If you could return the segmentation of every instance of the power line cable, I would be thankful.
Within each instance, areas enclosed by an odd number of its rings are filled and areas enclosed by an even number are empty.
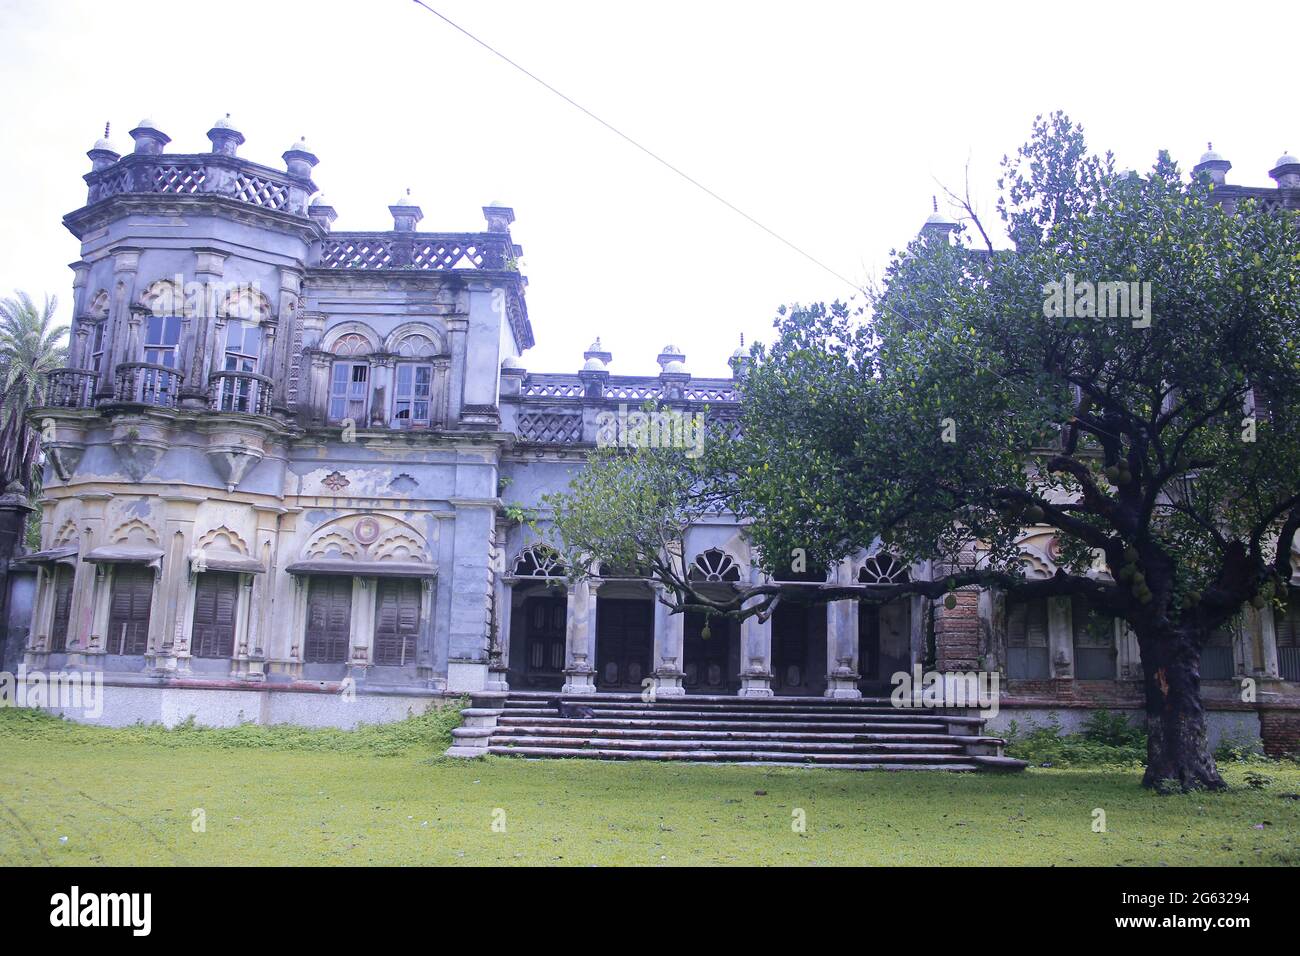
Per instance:
[[[690,175],[619,129],[517,62],[422,0],[412,0],[415,4],[432,14],[513,68],[517,70],[657,162],[826,272],[866,296],[866,289],[824,263]],[[978,365],[973,356],[963,350],[960,345],[942,340],[930,329],[881,302],[881,306],[917,331],[927,335],[939,346],[954,349],[974,365]],[[985,366],[987,370],[1014,388],[1020,388],[1024,384],[1009,378],[994,368]]]

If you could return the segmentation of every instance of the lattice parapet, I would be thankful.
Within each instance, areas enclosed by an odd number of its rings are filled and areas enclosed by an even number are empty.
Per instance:
[[[88,205],[122,194],[147,194],[177,196],[219,196],[252,206],[305,216],[305,200],[316,189],[309,179],[295,178],[278,171],[234,157],[217,154],[169,155],[165,157],[131,154],[107,167],[88,174]]]
[[[526,441],[550,444],[575,444],[582,442],[583,420],[581,412],[553,411],[521,411],[518,417],[518,434]]]
[[[505,237],[483,234],[441,233],[437,234],[357,233],[332,233],[321,245],[317,268],[349,270],[402,269],[421,271],[480,270],[502,270],[506,268],[508,254],[512,251]]]
[[[584,385],[579,376],[543,373],[527,375],[519,391],[522,398],[582,398],[586,395]],[[615,376],[609,379],[603,388],[602,399],[639,404],[647,400],[660,400],[665,397],[662,383],[658,377]],[[682,389],[681,399],[691,403],[732,404],[738,401],[734,383],[724,379],[694,379]]]

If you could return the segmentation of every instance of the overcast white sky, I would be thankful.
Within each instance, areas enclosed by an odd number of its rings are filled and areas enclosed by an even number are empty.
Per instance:
[[[212,121],[228,112],[247,137],[241,155],[282,169],[281,153],[303,133],[321,160],[315,180],[339,214],[337,229],[391,229],[387,206],[408,186],[423,207],[425,230],[481,230],[480,206],[497,199],[515,207],[537,346],[524,356],[531,370],[574,371],[597,333],[614,355],[614,373],[654,373],[654,357],[667,341],[680,345],[696,375],[722,375],[740,334],[768,337],[777,304],[840,297],[851,290],[407,0],[213,0],[65,0],[58,2],[0,0],[0,292],[57,293],[66,319],[77,244],[60,219],[85,201],[86,152],[110,119],[119,150],[130,149],[129,130],[145,115],[172,137],[171,152],[201,152]],[[428,0],[450,17],[842,274],[860,281],[881,274],[891,248],[907,243],[924,221],[937,180],[960,186],[965,166],[990,218],[999,158],[1025,140],[1034,114],[1062,108],[1085,125],[1094,149],[1113,149],[1120,166],[1147,167],[1163,146],[1188,170],[1210,140],[1235,165],[1228,182],[1270,185],[1266,172],[1283,150],[1300,150],[1294,99],[1293,9],[1280,4],[1000,3],[887,3],[666,0],[639,4],[568,0]]]

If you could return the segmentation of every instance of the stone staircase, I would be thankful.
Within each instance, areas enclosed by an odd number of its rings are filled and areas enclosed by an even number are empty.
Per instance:
[[[488,755],[534,758],[577,758],[619,760],[658,760],[871,770],[1021,770],[1026,763],[1003,755],[1005,740],[982,735],[982,719],[974,712],[897,709],[887,699],[755,698],[691,695],[644,702],[639,695],[606,693],[574,697],[542,692],[474,693],[471,707],[463,711],[463,726],[453,731],[452,756],[474,757]],[[549,702],[557,697],[593,709],[593,718],[563,718]]]

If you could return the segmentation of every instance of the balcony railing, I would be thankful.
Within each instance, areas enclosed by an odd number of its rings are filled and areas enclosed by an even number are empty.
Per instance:
[[[220,196],[245,204],[275,211],[304,215],[306,199],[312,190],[310,182],[241,158],[212,154],[149,156],[130,154],[108,167],[88,175],[89,190],[87,202],[91,204],[123,193],[193,196],[207,195]]]
[[[273,380],[260,374],[242,371],[218,371],[211,376],[209,382],[209,407],[215,411],[241,413],[255,415],[269,415],[273,390]]]
[[[166,407],[175,407],[183,376],[175,369],[166,366],[149,363],[122,363],[117,366],[115,379],[114,400],[118,402]]]
[[[71,408],[93,408],[97,373],[87,370],[71,368],[61,368],[47,373],[47,385],[43,404],[48,407]]]

